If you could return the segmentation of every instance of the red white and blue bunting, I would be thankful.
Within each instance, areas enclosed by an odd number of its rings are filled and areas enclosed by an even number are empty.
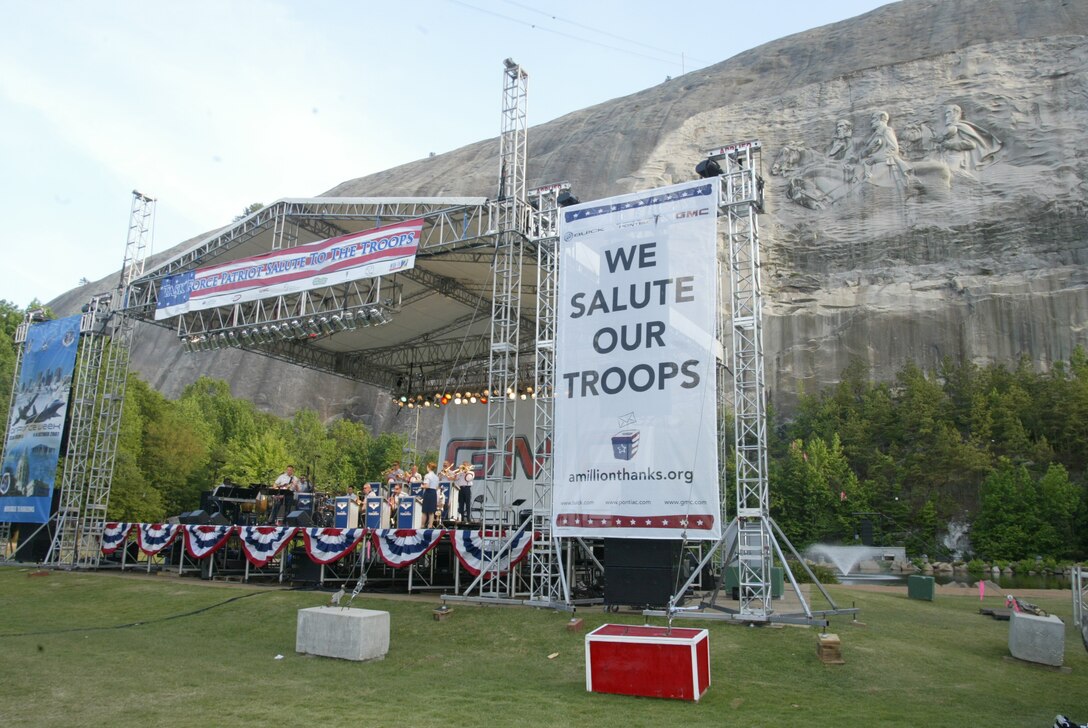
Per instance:
[[[311,561],[320,564],[329,564],[342,558],[356,547],[364,537],[365,529],[359,528],[342,529],[313,527],[313,528],[302,529],[307,553]]]
[[[112,554],[125,542],[135,524],[120,522],[111,522],[105,524],[101,541],[103,554]]]
[[[504,574],[525,558],[532,544],[532,533],[528,530],[520,531],[513,539],[507,549],[503,550],[503,544],[510,538],[508,533],[484,536],[479,530],[459,530],[450,532],[454,552],[464,568],[473,575],[479,575],[486,566],[489,574]]]
[[[191,557],[198,560],[206,558],[217,551],[225,545],[234,531],[234,526],[228,525],[184,525],[186,549]]]
[[[440,529],[427,529],[423,530],[405,529],[380,529],[373,532],[373,541],[383,562],[394,568],[400,568],[410,565],[435,547],[445,532]]]
[[[181,524],[146,524],[140,523],[137,529],[137,540],[141,551],[150,556],[156,555],[172,544],[181,531]]]
[[[260,568],[265,566],[285,547],[298,531],[297,527],[253,526],[247,526],[239,528],[239,537],[245,557],[253,566]]]

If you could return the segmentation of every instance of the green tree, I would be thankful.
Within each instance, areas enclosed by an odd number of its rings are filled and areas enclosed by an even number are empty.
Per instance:
[[[142,454],[144,418],[140,399],[141,390],[138,384],[135,388],[136,395],[123,407],[107,513],[111,520],[134,522],[161,522],[166,514],[161,493],[153,487],[139,465]],[[130,383],[137,381],[135,375],[130,375]]]
[[[290,462],[287,442],[283,436],[271,429],[267,429],[260,433],[248,437],[242,436],[236,437],[228,443],[225,451],[226,459],[222,469],[222,475],[240,483],[272,483],[278,473]]]
[[[1082,499],[1080,489],[1070,481],[1067,470],[1061,464],[1052,463],[1039,482],[1039,529],[1036,535],[1035,544],[1040,554],[1051,555],[1061,558],[1074,558],[1076,549],[1076,518]]]
[[[972,525],[971,538],[976,552],[984,558],[991,560],[1019,560],[1035,552],[1034,536],[1039,526],[1037,515],[1038,494],[1031,476],[1026,467],[1016,465],[1002,457],[996,470],[982,484],[980,510]]]

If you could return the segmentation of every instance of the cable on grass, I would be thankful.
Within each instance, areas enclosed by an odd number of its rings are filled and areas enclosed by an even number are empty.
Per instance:
[[[18,633],[0,633],[0,638],[61,634],[77,632],[105,631],[123,629],[151,624],[173,620],[197,615],[239,600],[269,592],[252,592],[227,599],[223,601],[190,611],[149,620],[138,621],[117,625],[93,627],[79,627],[63,629],[33,631]]]

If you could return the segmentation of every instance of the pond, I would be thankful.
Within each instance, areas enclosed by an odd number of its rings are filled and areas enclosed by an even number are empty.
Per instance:
[[[1001,575],[997,577],[987,573],[979,574],[955,573],[957,574],[934,574],[936,584],[943,585],[961,583],[974,587],[981,578],[997,583],[1002,589],[1014,590],[1019,589],[1058,589],[1067,590],[1071,588],[1070,578],[1066,576],[1044,575]],[[855,573],[838,576],[838,583],[846,585],[868,584],[873,585],[906,586],[909,574],[891,573]]]

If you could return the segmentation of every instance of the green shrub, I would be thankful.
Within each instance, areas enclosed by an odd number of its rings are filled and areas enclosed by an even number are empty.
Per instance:
[[[825,585],[838,583],[838,579],[834,568],[827,564],[816,564],[809,562],[808,566],[820,583]],[[790,569],[798,583],[812,583],[806,571],[800,563],[791,559],[788,563]]]
[[[976,574],[980,573],[986,570],[986,564],[977,558],[967,562],[967,570],[969,573]]]

